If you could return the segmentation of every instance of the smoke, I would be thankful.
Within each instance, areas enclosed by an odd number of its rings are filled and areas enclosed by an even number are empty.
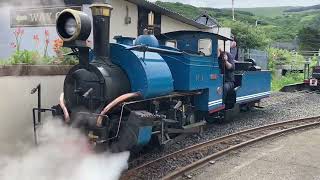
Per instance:
[[[86,142],[86,138],[76,129],[64,126],[59,120],[49,119],[39,131],[39,139],[40,145],[17,157],[12,157],[0,158],[0,179],[3,180],[90,180],[114,180],[119,179],[121,172],[127,168],[127,163],[129,156],[129,152],[126,152],[115,154],[110,153],[96,154],[90,151]]]

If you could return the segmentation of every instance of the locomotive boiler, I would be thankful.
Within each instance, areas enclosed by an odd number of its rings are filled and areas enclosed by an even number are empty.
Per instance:
[[[232,93],[225,96],[223,91],[224,77],[219,68],[217,53],[219,40],[226,41],[231,39],[210,32],[190,31],[179,31],[162,34],[156,37],[152,33],[152,18],[150,18],[149,27],[144,34],[136,38],[118,36],[114,38],[117,43],[110,43],[110,19],[112,8],[109,4],[91,4],[92,19],[85,13],[69,9],[62,11],[57,18],[57,31],[60,37],[64,42],[64,47],[69,47],[79,59],[79,64],[71,68],[65,78],[63,92],[60,97],[60,103],[50,109],[54,116],[60,116],[67,124],[81,129],[91,142],[103,150],[108,149],[115,152],[135,149],[148,144],[152,141],[156,141],[159,145],[164,145],[177,135],[183,133],[196,133],[201,132],[204,125],[212,120],[228,118],[228,114],[233,114],[243,107],[251,107],[270,94],[270,72],[261,70],[251,62],[239,62],[236,66],[236,87]],[[93,24],[93,33],[94,47],[92,52],[85,42],[90,35]],[[41,112],[49,109],[35,108]]]

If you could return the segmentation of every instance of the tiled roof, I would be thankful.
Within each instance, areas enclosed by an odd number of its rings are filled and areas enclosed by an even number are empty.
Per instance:
[[[158,12],[169,17],[177,20],[187,24],[191,25],[200,29],[210,29],[211,27],[197,22],[182,15],[173,11],[167,9],[163,7],[157,5],[153,3],[146,0],[125,0],[127,1],[136,4],[140,6],[151,10],[155,12]]]

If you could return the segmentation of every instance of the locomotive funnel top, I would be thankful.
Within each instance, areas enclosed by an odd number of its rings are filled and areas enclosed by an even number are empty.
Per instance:
[[[90,7],[92,11],[93,21],[93,27],[94,47],[94,53],[97,58],[102,58],[106,60],[107,60],[110,55],[110,42],[109,44],[110,36],[110,18],[112,9],[113,9],[111,5],[108,4],[104,4],[100,3],[102,4],[92,4]]]

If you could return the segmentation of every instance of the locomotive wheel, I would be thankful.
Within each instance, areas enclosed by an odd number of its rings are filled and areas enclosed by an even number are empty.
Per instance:
[[[134,140],[133,138],[135,135],[133,131],[131,129],[126,123],[123,123],[119,133],[119,136],[117,140],[111,143],[110,147],[111,151],[111,152],[116,153],[125,151],[129,150],[132,146],[131,142],[135,141]]]
[[[130,127],[127,123],[123,123],[119,133],[119,136],[117,140],[111,143],[110,148],[110,149],[112,153],[116,153],[120,152],[129,151],[133,153],[136,153],[140,151],[141,149],[141,147],[137,147],[136,144],[137,140],[137,136],[133,129],[135,128],[131,126],[133,124],[130,124]]]
[[[156,149],[160,151],[163,151],[165,147],[166,146],[161,144],[160,136],[158,135],[153,135],[151,138],[151,139],[150,143],[146,146],[146,149],[148,149],[152,150]]]
[[[217,123],[221,123],[224,122],[224,113],[222,112],[220,112],[218,113],[213,116],[214,115],[210,115],[208,114],[205,118],[206,122],[209,124]]]
[[[187,120],[188,124],[192,124],[196,123],[196,117],[194,113],[193,112],[187,115]]]

